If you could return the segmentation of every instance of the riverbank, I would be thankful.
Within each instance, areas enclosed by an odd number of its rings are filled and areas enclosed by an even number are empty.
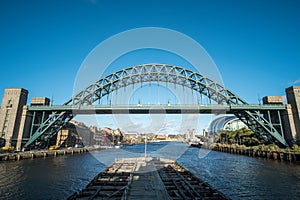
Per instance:
[[[69,155],[85,153],[90,151],[101,150],[106,149],[104,148],[95,148],[91,147],[87,148],[83,147],[85,148],[79,148],[63,149],[51,150],[45,149],[41,150],[25,151],[21,152],[5,153],[1,153],[0,156],[0,162],[3,161],[17,161],[23,159],[29,159],[40,158],[53,157],[65,155]]]
[[[296,163],[300,163],[300,153],[292,149],[278,149],[280,148],[273,146],[275,145],[265,146],[267,145],[262,145],[251,147],[246,147],[245,145],[229,144],[218,143],[214,143],[208,147],[206,147],[210,149],[216,151],[234,154],[243,155],[252,157],[263,158],[272,160],[285,161]]]

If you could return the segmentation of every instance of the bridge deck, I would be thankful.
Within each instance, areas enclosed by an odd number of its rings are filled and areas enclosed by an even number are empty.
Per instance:
[[[64,111],[71,112],[75,114],[149,114],[185,114],[193,114],[206,113],[204,114],[213,113],[231,113],[235,111],[244,110],[285,110],[287,106],[283,105],[252,105],[248,104],[244,105],[221,105],[215,104],[217,105],[108,105],[74,106],[65,105],[59,106],[29,106],[28,109],[30,111]]]
[[[75,194],[68,198],[68,200],[81,199],[151,199],[209,199],[228,199],[185,169],[178,164],[173,160],[158,158],[152,158],[148,157],[146,160],[143,158],[139,158],[123,159],[118,161],[94,178],[88,186],[80,192]]]

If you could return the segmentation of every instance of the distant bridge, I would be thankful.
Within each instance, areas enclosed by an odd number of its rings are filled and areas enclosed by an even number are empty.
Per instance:
[[[162,113],[170,114],[209,113],[231,113],[235,115],[249,127],[259,137],[267,142],[274,141],[282,145],[287,146],[284,133],[286,128],[283,123],[282,118],[286,109],[284,105],[249,105],[245,101],[222,85],[203,75],[193,71],[181,67],[163,64],[145,64],[126,68],[110,74],[101,78],[84,89],[74,96],[63,105],[59,106],[29,106],[28,110],[33,113],[33,117],[29,141],[25,144],[25,148],[29,148],[39,142],[46,141],[56,135],[58,131],[62,129],[66,123],[78,114],[123,114],[127,113],[131,114]],[[127,86],[147,82],[161,82],[170,83],[183,86],[209,98],[217,104],[205,105],[139,105],[135,106],[131,105],[96,105],[100,100],[111,93]]]

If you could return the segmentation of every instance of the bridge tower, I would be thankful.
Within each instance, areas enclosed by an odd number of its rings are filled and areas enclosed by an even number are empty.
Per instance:
[[[35,123],[41,122],[43,117],[44,113],[37,113],[39,114],[33,113],[28,111],[28,106],[24,105],[26,106],[23,106],[23,110],[21,115],[20,126],[17,140],[16,149],[17,150],[21,150],[21,149],[28,141],[31,136],[33,131],[37,129],[34,127]],[[33,97],[31,101],[31,106],[42,106],[46,105],[49,106],[50,104],[50,99],[45,97]]]
[[[296,133],[294,137],[294,138],[299,145],[300,141],[300,86],[292,86],[288,88],[286,88],[286,92],[287,102],[291,105],[293,117],[295,129],[296,129]]]
[[[27,102],[28,92],[26,89],[20,88],[8,88],[6,89],[5,89],[1,107],[0,112],[0,137],[5,139],[6,141],[6,146],[13,146],[15,147],[17,142],[20,126],[23,109]]]
[[[285,105],[286,109],[285,110],[281,112],[277,111],[269,111],[265,113],[264,112],[264,117],[270,121],[274,126],[276,128],[279,130],[281,128],[283,129],[284,137],[289,144],[293,144],[293,143],[296,139],[296,132],[294,122],[291,105],[289,104]],[[279,105],[277,104],[283,105],[283,100],[282,96],[265,96],[267,97],[263,97],[263,104],[268,104]]]

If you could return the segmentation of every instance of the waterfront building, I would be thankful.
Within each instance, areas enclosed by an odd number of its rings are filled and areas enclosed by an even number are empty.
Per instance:
[[[208,135],[213,136],[219,134],[219,133],[221,130],[232,131],[238,130],[242,128],[247,128],[247,126],[239,119],[235,116],[228,115],[220,117],[219,117],[213,120],[210,124],[207,131],[208,131]]]
[[[105,134],[104,131],[103,133],[101,129],[95,126],[90,126],[89,128],[90,130],[93,134],[93,139],[95,144],[98,145],[104,145],[104,138]]]
[[[82,122],[78,122],[76,121],[72,120],[69,122],[75,125],[77,134],[79,135],[81,139],[84,146],[90,146],[95,144],[94,139],[94,133]]]
[[[77,144],[82,144],[82,139],[77,133],[76,127],[74,123],[68,123],[65,128],[62,129],[57,133],[56,146],[61,147],[73,147]]]
[[[136,143],[138,142],[140,137],[139,133],[135,132],[128,132],[124,134],[125,140],[129,142],[130,143]]]
[[[189,141],[190,140],[194,140],[195,138],[195,129],[189,130],[191,129],[188,129],[185,135],[185,139]]]

